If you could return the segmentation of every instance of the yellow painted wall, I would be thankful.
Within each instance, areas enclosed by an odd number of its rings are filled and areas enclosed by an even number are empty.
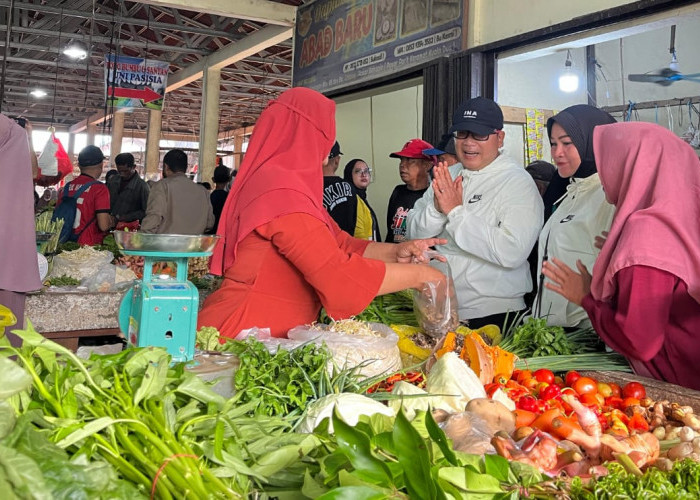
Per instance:
[[[569,21],[574,18],[628,4],[635,0],[496,0],[469,0],[469,9],[467,33],[467,43],[469,48],[498,41],[517,35],[563,22]]]

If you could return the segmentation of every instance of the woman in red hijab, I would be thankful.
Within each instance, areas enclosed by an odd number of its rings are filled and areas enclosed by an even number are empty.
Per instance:
[[[273,336],[284,337],[290,328],[315,321],[322,305],[331,317],[341,319],[360,313],[375,296],[421,285],[427,281],[437,281],[443,275],[428,265],[412,265],[411,261],[422,261],[425,249],[443,241],[436,239],[418,240],[397,245],[358,240],[340,230],[323,207],[323,165],[335,140],[335,103],[315,91],[301,87],[287,90],[276,100],[272,101],[259,118],[232,190],[222,212],[218,231],[222,238],[212,257],[211,271],[225,276],[221,288],[207,298],[198,317],[199,327],[216,327],[223,336],[234,337],[242,330],[253,327],[270,328]]]
[[[593,138],[595,159],[606,198],[616,209],[609,234],[594,265],[592,277],[579,260],[577,273],[555,258],[543,264],[543,273],[554,282],[544,285],[586,309],[596,331],[609,346],[626,356],[636,373],[699,390],[700,383],[695,366],[700,356],[700,206],[700,162],[693,149],[667,129],[651,123],[619,123],[596,127]]]

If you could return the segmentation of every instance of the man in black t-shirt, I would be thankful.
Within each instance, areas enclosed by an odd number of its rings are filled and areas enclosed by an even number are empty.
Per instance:
[[[432,149],[432,145],[425,141],[416,138],[409,141],[403,146],[402,150],[389,155],[391,158],[400,158],[399,173],[404,184],[396,186],[389,200],[387,215],[387,233],[386,242],[399,243],[406,239],[406,220],[409,212],[413,207],[416,201],[426,192],[430,182],[429,172],[432,167],[431,157],[423,154],[423,150]]]
[[[343,230],[352,235],[354,235],[357,220],[357,202],[358,196],[353,186],[342,178],[336,175],[342,153],[338,142],[336,141],[333,146],[329,155],[327,165],[323,167],[324,181],[323,203],[324,207],[339,226]]]

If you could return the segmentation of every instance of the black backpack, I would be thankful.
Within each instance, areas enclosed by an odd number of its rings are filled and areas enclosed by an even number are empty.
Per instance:
[[[55,221],[59,219],[63,219],[63,225],[58,242],[63,243],[70,241],[77,241],[81,233],[93,222],[94,218],[77,234],[74,234],[73,229],[77,208],[77,200],[87,188],[99,181],[93,180],[83,185],[75,192],[73,196],[68,196],[69,184],[65,185],[61,202],[55,208],[51,220]]]

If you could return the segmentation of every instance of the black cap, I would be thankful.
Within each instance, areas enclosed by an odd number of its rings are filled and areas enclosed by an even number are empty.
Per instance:
[[[340,150],[340,146],[337,140],[335,142],[331,149],[330,153],[328,157],[330,158],[334,158],[335,157],[343,154]]]
[[[539,180],[549,182],[553,176],[556,171],[556,167],[550,163],[542,160],[538,160],[531,163],[526,167],[526,171],[531,175],[534,180]]]
[[[101,150],[97,147],[93,145],[88,145],[79,152],[78,159],[78,163],[79,167],[85,167],[97,165],[101,164],[104,160],[104,155]]]
[[[469,131],[481,135],[490,134],[503,128],[503,114],[501,108],[493,100],[481,97],[477,97],[468,100],[462,103],[453,114],[453,124],[449,132],[453,133],[457,131]]]

